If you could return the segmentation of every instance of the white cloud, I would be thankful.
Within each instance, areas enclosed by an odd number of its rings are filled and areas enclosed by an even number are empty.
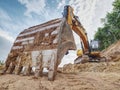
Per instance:
[[[9,52],[10,52],[11,46],[12,46],[12,42],[3,37],[0,36],[0,60],[6,60],[7,57]]]
[[[39,20],[32,18],[28,18],[24,17],[22,19],[24,20],[16,20],[12,19],[6,11],[1,8],[0,9],[0,36],[3,37],[8,40],[12,42],[13,42],[18,34],[23,30],[29,27],[39,24],[41,22]]]
[[[26,10],[24,14],[26,16],[30,19],[35,19],[32,21],[36,20],[34,21],[39,21],[40,23],[40,20],[34,18],[33,14],[34,14],[39,18],[44,20],[44,22],[55,18],[59,18],[61,13],[56,10],[57,9],[52,9],[47,6],[46,3],[47,5],[46,0],[18,0],[20,3],[26,7]]]
[[[25,6],[27,9],[25,13],[26,16],[32,17],[32,15],[30,14],[34,13],[40,15],[38,14],[44,13],[44,10],[46,9],[44,9],[46,5],[45,2],[45,0],[18,0],[21,4],[25,5]]]
[[[0,36],[10,41],[11,42],[15,41],[14,40],[14,38],[9,34],[11,33],[7,32],[8,31],[1,28],[1,27],[8,26],[7,24],[12,21],[12,20],[5,10],[4,11],[1,7],[0,10],[0,20],[1,18],[0,25],[1,26],[0,29]],[[3,26],[3,25],[4,25],[5,26]]]
[[[70,0],[69,3],[74,9],[75,14],[78,16],[79,16],[80,20],[84,27],[87,31],[89,39],[93,39],[93,37],[95,33],[96,30],[97,32],[97,28],[101,26],[102,24],[100,23],[100,19],[103,18],[104,18],[108,11],[110,11],[112,8],[112,2],[115,0]]]
[[[14,40],[13,36],[12,36],[8,30],[9,29],[5,29],[10,25],[7,23],[11,23],[12,21],[12,20],[6,11],[1,8],[0,9],[0,60],[6,60],[6,59],[11,47]],[[11,27],[10,28],[11,30]]]
[[[57,7],[57,9],[63,8],[66,4],[65,0],[61,0],[61,3],[60,1]]]
[[[0,7],[0,19],[2,19],[6,20],[11,21],[11,19],[9,15],[2,9]]]
[[[0,36],[6,39],[7,40],[11,41],[12,43],[14,40],[15,39],[11,36],[10,36],[9,32],[7,32],[3,30],[0,28]]]
[[[87,31],[90,38],[93,37],[93,31],[91,31],[91,25],[93,24],[92,21],[93,18],[95,14],[96,0],[77,0],[73,2],[73,0],[71,0],[69,4],[74,8],[74,11],[77,16],[79,16],[79,18],[84,27]]]

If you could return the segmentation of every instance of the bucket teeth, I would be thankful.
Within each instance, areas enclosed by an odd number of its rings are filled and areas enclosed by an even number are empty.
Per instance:
[[[66,18],[58,18],[60,19],[55,19],[39,25],[34,26],[24,30],[24,31],[19,34],[15,41],[6,61],[6,65],[4,70],[4,74],[7,70],[9,66],[9,73],[13,73],[13,72],[15,68],[15,74],[19,74],[23,71],[24,75],[28,75],[31,73],[31,69],[34,65],[36,68],[36,64],[34,63],[38,62],[38,64],[39,70],[35,70],[36,73],[35,76],[42,76],[42,72],[43,68],[46,68],[52,70],[52,74],[49,74],[49,80],[53,80],[56,74],[56,72],[57,68],[61,61],[61,60],[63,57],[68,51],[68,50],[75,49],[77,49],[76,48],[72,31],[70,27],[67,23],[65,19]],[[40,55],[39,53],[41,53],[42,57],[42,59],[38,58],[36,57]],[[39,59],[42,60],[39,62]],[[48,72],[51,73],[51,71]],[[35,53],[37,54],[34,54]]]

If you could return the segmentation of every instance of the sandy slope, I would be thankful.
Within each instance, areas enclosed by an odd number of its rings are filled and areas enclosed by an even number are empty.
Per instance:
[[[116,73],[108,72],[110,73],[98,72],[83,72],[79,73],[67,73],[69,74],[58,73],[58,74],[55,81],[48,81],[46,75],[37,79],[33,79],[33,76],[24,76],[12,75],[8,75],[0,76],[0,90],[120,90],[120,73]]]
[[[120,59],[120,40],[114,43],[106,49],[101,52],[101,55],[106,57],[109,61],[116,61]]]

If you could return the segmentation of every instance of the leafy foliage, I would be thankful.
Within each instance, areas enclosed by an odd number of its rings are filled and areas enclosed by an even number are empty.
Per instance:
[[[113,43],[120,39],[120,0],[115,0],[113,3],[113,11],[111,13],[107,13],[106,17],[103,19],[102,20],[103,24],[104,23],[103,27],[98,28],[98,30],[95,35],[94,39],[96,39],[100,41],[100,50],[102,50],[106,48]]]

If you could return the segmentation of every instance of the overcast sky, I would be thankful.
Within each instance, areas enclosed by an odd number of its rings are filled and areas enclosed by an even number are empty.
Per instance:
[[[93,39],[94,34],[97,30],[98,27],[102,25],[100,21],[100,18],[104,18],[107,12],[111,11],[112,9],[112,2],[115,0],[0,0],[0,60],[5,60],[12,46],[12,45],[18,34],[26,28],[39,24],[52,19],[62,17],[62,12],[65,5],[71,5],[74,9],[74,13],[79,16],[79,18],[84,27],[87,31],[89,39]],[[64,57],[63,62],[73,62],[73,58],[74,60],[76,56],[75,53],[76,53],[75,51],[71,51],[69,55]],[[74,34],[77,46],[79,47],[79,38],[78,36]]]

